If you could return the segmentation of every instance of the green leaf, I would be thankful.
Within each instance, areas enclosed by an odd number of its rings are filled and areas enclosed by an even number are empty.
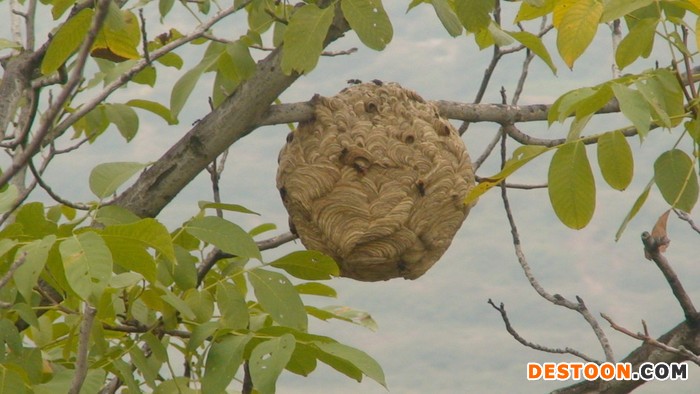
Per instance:
[[[336,316],[374,331],[378,330],[378,325],[371,315],[365,311],[359,310],[346,306],[329,306],[322,308],[322,309],[331,313]]]
[[[0,393],[16,393],[20,394],[28,392],[21,374],[17,367],[10,364],[0,364]]]
[[[214,321],[197,325],[192,329],[190,338],[186,346],[186,350],[189,354],[193,352],[199,347],[209,338],[216,332],[219,327],[218,323]]]
[[[195,322],[200,323],[204,323],[210,321],[213,315],[214,309],[214,303],[212,295],[206,290],[189,289],[185,294],[184,300],[193,312],[195,316]]]
[[[225,44],[212,41],[207,48],[203,57],[199,64],[188,71],[174,84],[170,99],[170,106],[171,116],[175,119],[177,119],[186,102],[202,74],[218,63],[220,56],[225,52],[226,48]]]
[[[233,379],[243,361],[243,354],[246,345],[252,337],[249,335],[244,336],[238,335],[227,335],[213,342],[207,355],[204,374],[202,378],[202,392],[207,393],[218,393],[225,392],[227,387]]]
[[[248,214],[252,214],[260,216],[260,214],[245,207],[237,204],[221,203],[212,202],[206,201],[199,201],[198,205],[201,210],[208,209],[219,209],[227,211],[244,213]]]
[[[136,59],[140,58],[137,48],[141,42],[141,31],[136,17],[130,10],[122,10],[114,3],[110,3],[107,16],[94,42],[92,50],[92,56],[102,58],[116,62],[119,62],[130,59]]]
[[[632,63],[641,56],[645,58],[649,56],[653,46],[656,29],[658,23],[658,19],[651,18],[647,18],[637,22],[630,30],[628,34],[621,41],[615,53],[616,62],[619,68],[623,69]]]
[[[48,235],[42,239],[35,241],[19,249],[16,254],[16,258],[21,258],[21,256],[26,253],[24,263],[17,268],[13,275],[14,281],[17,289],[24,298],[27,303],[31,304],[33,288],[37,283],[37,281],[47,261],[49,252],[56,240],[56,235]]]
[[[83,41],[90,27],[94,10],[90,8],[85,8],[69,19],[60,26],[51,40],[42,61],[41,68],[41,73],[47,75],[57,71],[78,48]]]
[[[601,17],[601,22],[609,22],[627,15],[639,9],[652,4],[655,0],[606,0],[603,13]]]
[[[453,37],[457,37],[461,35],[463,31],[463,28],[459,19],[456,14],[452,9],[449,4],[447,0],[432,0],[431,3],[439,19],[449,34]]]
[[[472,188],[469,193],[465,198],[464,204],[470,204],[478,199],[482,195],[492,188],[496,186],[517,170],[526,164],[530,161],[551,149],[543,146],[538,146],[532,145],[530,146],[521,146],[515,150],[511,159],[506,162],[503,169],[498,173],[490,177],[482,178],[479,184]]]
[[[557,70],[548,51],[542,42],[541,38],[531,33],[524,31],[520,31],[516,32],[506,32],[512,37],[534,53],[537,56],[544,61],[556,76]]]
[[[550,201],[557,216],[564,225],[575,229],[580,229],[586,226],[592,217],[595,207],[595,196],[596,198],[594,179],[584,145],[580,140],[560,146],[555,153],[550,164],[548,175],[549,193]]]
[[[624,219],[617,231],[615,237],[615,241],[618,241],[621,237],[624,231],[629,223],[639,211],[647,199],[652,186],[654,182],[653,178],[647,185],[643,191],[638,197],[630,210]]]
[[[598,93],[598,89],[590,87],[585,87],[573,90],[566,93],[557,99],[552,105],[548,113],[548,121],[550,125],[556,121],[563,123],[568,117],[577,112],[579,104],[589,99]]]
[[[598,163],[605,181],[613,188],[617,190],[623,190],[627,188],[632,181],[634,168],[632,151],[624,135],[619,131],[613,131],[604,134],[599,137],[597,145],[597,153]]]
[[[175,262],[175,252],[169,232],[161,223],[151,218],[146,218],[134,223],[108,226],[102,230],[101,235],[110,249],[115,263],[128,270],[138,272],[151,283],[156,283],[156,264],[153,256],[149,253],[148,248],[152,248],[169,261]]]
[[[287,370],[298,375],[307,376],[316,369],[317,365],[316,354],[319,352],[312,346],[297,342],[295,346],[293,354],[286,366]]]
[[[243,329],[248,327],[249,317],[248,307],[243,294],[232,284],[224,282],[219,282],[216,288],[216,297],[217,303],[221,316],[220,325],[224,328],[231,330]]]
[[[643,95],[639,92],[621,84],[613,83],[612,86],[613,91],[619,103],[622,112],[633,124],[642,138],[643,138],[649,133],[651,118],[650,109]]]
[[[289,361],[293,353],[296,342],[295,338],[290,334],[285,334],[277,338],[273,338],[258,345],[252,350],[249,362],[250,373],[255,388],[262,394],[270,394],[274,393],[277,379],[280,374]]]
[[[282,269],[291,275],[301,279],[310,280],[319,280],[330,279],[334,276],[339,276],[339,268],[336,262],[330,257],[318,251],[309,250],[307,251],[296,251],[286,255],[270,263],[271,266]]]
[[[154,114],[160,116],[164,120],[170,125],[178,124],[178,120],[173,117],[170,110],[166,107],[159,103],[152,101],[140,99],[132,99],[125,104],[129,106],[146,110]]]
[[[170,11],[172,8],[175,2],[175,0],[158,0],[158,5],[159,11],[161,18],[165,17]]]
[[[299,294],[303,294],[321,296],[328,297],[337,298],[337,294],[336,290],[329,286],[322,283],[314,282],[309,282],[296,285],[294,286]]]
[[[106,205],[108,206],[103,206],[98,209],[95,215],[95,220],[105,226],[108,226],[120,224],[127,224],[134,223],[142,219],[132,212],[124,208],[113,205]]]
[[[495,3],[493,0],[462,0],[455,2],[455,11],[462,24],[468,32],[476,33],[487,28],[491,22],[490,12],[494,9]]]
[[[112,257],[109,249],[102,238],[96,232],[88,231],[69,238],[62,242],[59,247],[67,280],[73,291],[84,300],[93,300],[98,298],[104,290],[112,274]]]
[[[563,59],[569,68],[573,68],[574,63],[583,53],[592,41],[596,33],[599,21],[603,11],[603,3],[599,0],[579,0],[571,3],[565,12],[558,26],[557,43],[557,47]]]
[[[250,235],[237,225],[226,220],[215,216],[205,216],[207,217],[197,218],[191,220],[185,224],[184,229],[193,236],[203,241],[213,245],[225,252],[237,256],[251,258],[255,258],[262,261],[260,252],[255,242]]]
[[[161,295],[161,299],[181,313],[184,318],[188,320],[193,321],[197,318],[195,313],[186,302],[177,296],[172,292],[166,288],[161,288],[165,294]]]
[[[262,308],[271,315],[274,320],[282,325],[305,331],[308,325],[308,318],[299,294],[287,278],[283,275],[278,273],[257,268],[248,272],[248,278],[253,288],[257,299]]]
[[[103,199],[115,193],[118,187],[131,178],[135,174],[147,166],[147,164],[131,162],[113,162],[111,163],[105,163],[97,165],[91,172],[89,179],[90,190],[99,198]]]
[[[544,0],[541,6],[534,4],[529,4],[531,2],[523,1],[517,14],[514,23],[523,21],[532,20],[550,14],[554,8],[555,0]]]
[[[314,344],[323,352],[346,361],[361,371],[366,376],[374,380],[386,388],[386,383],[384,373],[380,365],[371,357],[364,352],[355,348],[339,343],[320,343],[318,342]]]
[[[18,198],[19,194],[18,190],[16,186],[11,184],[4,190],[0,194],[0,215],[8,211],[13,208]]]
[[[306,4],[293,14],[284,33],[284,43],[281,66],[284,73],[289,75],[293,72],[306,73],[312,70],[316,65],[323,49],[323,43],[333,19],[334,11],[334,7],[329,7],[322,9],[314,4]]]
[[[123,104],[109,104],[105,106],[105,113],[109,121],[117,126],[120,133],[127,142],[131,141],[138,131],[139,125],[139,119],[135,111],[130,106]]]
[[[383,7],[381,0],[341,0],[341,7],[343,14],[350,26],[357,34],[361,41],[368,47],[375,50],[383,50],[393,38],[393,28],[386,12]]]
[[[686,153],[678,149],[673,149],[663,153],[654,163],[654,177],[656,184],[665,200],[668,203],[673,207],[689,213],[691,212],[698,199],[698,181],[693,161]]]

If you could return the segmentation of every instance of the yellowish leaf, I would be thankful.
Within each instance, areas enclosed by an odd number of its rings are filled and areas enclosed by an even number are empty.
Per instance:
[[[604,9],[603,4],[600,0],[579,0],[572,3],[561,11],[563,13],[558,25],[557,46],[559,50],[560,54],[567,65],[572,69],[574,63],[581,55],[591,43],[596,33],[599,22]]]

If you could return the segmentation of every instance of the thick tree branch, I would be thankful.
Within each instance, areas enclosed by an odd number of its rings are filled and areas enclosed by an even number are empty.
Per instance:
[[[502,124],[508,124],[538,121],[546,121],[550,105],[539,104],[531,105],[477,104],[470,104],[452,101],[439,100],[430,102],[436,106],[443,117],[471,122],[492,122]],[[271,105],[255,126],[260,126],[307,121],[313,119],[313,105],[311,101],[303,102]],[[601,114],[616,113],[620,111],[619,105],[615,99],[601,108],[597,113]]]
[[[584,381],[552,392],[562,394],[601,393],[607,394],[628,393],[647,382],[643,380],[615,380],[607,381],[598,380],[594,381]],[[669,352],[649,342],[645,342],[619,362],[631,362],[633,371],[638,370],[642,363],[649,362],[655,363],[664,362],[668,363],[686,361],[688,357],[673,352]],[[686,322],[682,322],[672,329],[657,339],[658,342],[677,349],[684,348],[695,354],[700,354],[700,330],[690,327]]]

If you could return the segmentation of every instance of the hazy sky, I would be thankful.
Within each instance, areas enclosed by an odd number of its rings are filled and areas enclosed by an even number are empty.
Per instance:
[[[498,190],[484,195],[465,222],[446,254],[427,274],[415,281],[397,280],[368,284],[339,278],[328,282],[340,292],[338,300],[308,299],[314,305],[342,304],[369,311],[380,326],[377,332],[342,323],[312,321],[311,330],[359,348],[376,358],[384,368],[391,393],[517,392],[538,393],[573,383],[527,382],[524,369],[528,361],[576,361],[572,357],[544,354],[521,346],[506,332],[499,313],[486,303],[489,298],[505,304],[514,327],[527,339],[549,347],[572,347],[601,360],[604,356],[591,330],[578,314],[548,304],[532,290],[516,260]],[[596,172],[598,193],[596,214],[587,229],[573,232],[558,222],[552,210],[545,190],[510,192],[510,199],[527,257],[542,286],[573,300],[579,294],[596,317],[602,311],[633,331],[641,330],[641,319],[646,320],[652,333],[658,336],[682,321],[682,313],[658,269],[644,258],[639,233],[648,229],[667,207],[656,190],[618,243],[613,240],[616,229],[651,175],[653,159],[675,141],[659,129],[642,146],[637,139],[629,141],[635,150],[635,182],[624,194],[610,189]],[[363,48],[352,32],[332,46],[336,50],[358,47],[360,51],[350,56],[323,58],[312,74],[301,78],[281,98],[287,102],[308,100],[315,93],[330,96],[345,87],[347,79],[396,81],[429,99],[472,101],[492,50],[479,51],[471,37],[450,38],[429,6],[422,4],[406,15],[407,1],[385,1],[395,30],[393,42],[382,53]],[[259,129],[232,147],[222,185],[222,199],[262,213],[261,217],[234,215],[227,216],[247,228],[270,221],[286,232],[287,217],[275,187],[276,159],[288,129],[283,125]],[[90,200],[87,178],[90,168],[103,161],[153,161],[190,128],[191,122],[205,115],[208,107],[205,98],[212,89],[207,85],[199,89],[185,108],[179,126],[167,127],[158,119],[142,116],[142,128],[134,141],[126,146],[114,131],[80,152],[81,165],[68,167],[77,157],[61,158],[50,174],[63,179],[54,187],[69,198]],[[534,59],[521,104],[550,103],[567,90],[609,79],[612,61],[609,32],[602,26],[592,48],[570,72],[548,44],[559,71],[555,77],[540,59]],[[371,379],[359,384],[321,365],[308,379],[285,373],[278,384],[278,393],[334,392],[339,393],[382,393],[386,391]],[[672,217],[668,227],[673,241],[667,255],[691,296],[700,295],[697,234],[691,234],[686,224]],[[206,176],[199,176],[159,217],[172,228],[196,213],[196,200],[212,199]],[[500,102],[499,88],[513,92],[524,55],[507,56],[495,74],[484,102]],[[473,159],[498,129],[495,124],[473,124],[464,138]],[[672,390],[689,393],[700,383],[700,369],[691,366],[689,383],[673,384],[662,382],[645,385],[636,392],[648,393]],[[539,159],[512,177],[514,182],[543,183],[546,179],[547,159]],[[169,87],[154,92],[148,87],[130,86],[137,89],[111,97],[114,102],[140,96],[168,104]],[[601,322],[619,360],[640,343],[611,330]],[[540,123],[522,127],[539,136],[560,137],[565,129]],[[590,133],[625,125],[618,115],[611,115],[591,123]],[[217,28],[216,33],[233,39],[245,31],[243,23],[232,21]],[[190,18],[167,17],[162,26],[152,23],[151,30],[162,31],[171,26],[192,26]],[[298,243],[264,253],[267,260],[303,246]],[[495,157],[478,172],[482,177],[495,173],[498,163]],[[183,72],[161,70],[159,76],[174,82]],[[652,57],[631,72],[669,61]],[[200,58],[187,55],[185,69],[192,67]],[[595,163],[595,149],[589,149],[591,163]]]

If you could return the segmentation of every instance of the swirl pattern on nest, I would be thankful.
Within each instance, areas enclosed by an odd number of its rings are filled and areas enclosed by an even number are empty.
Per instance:
[[[291,230],[298,234],[306,248],[321,251],[335,259],[340,266],[342,276],[364,281],[377,281],[400,277],[411,279],[419,278],[443,255],[471,208],[462,202],[474,183],[474,172],[463,142],[451,124],[439,115],[436,107],[422,99],[418,94],[393,83],[368,83],[348,87],[332,98],[315,97],[315,120],[303,123],[287,137],[287,142],[280,152],[277,185],[289,216]]]

